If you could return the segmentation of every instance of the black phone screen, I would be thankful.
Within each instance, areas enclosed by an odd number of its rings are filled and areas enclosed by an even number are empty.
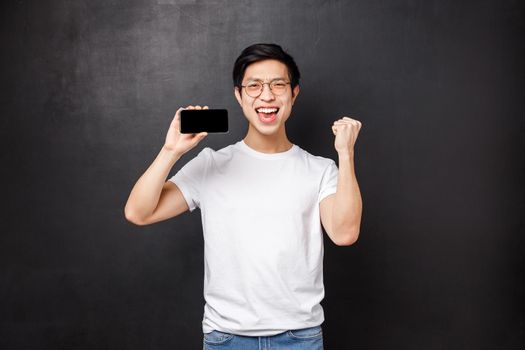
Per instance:
[[[180,117],[180,132],[185,134],[190,133],[208,132],[209,133],[228,133],[228,111],[225,109],[205,109],[197,110],[181,110]]]

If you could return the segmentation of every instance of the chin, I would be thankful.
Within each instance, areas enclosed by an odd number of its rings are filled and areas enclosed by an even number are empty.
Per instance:
[[[259,133],[264,135],[269,136],[276,134],[277,134],[277,132],[278,128],[273,128],[269,129],[269,128],[262,130],[258,128],[257,129]]]

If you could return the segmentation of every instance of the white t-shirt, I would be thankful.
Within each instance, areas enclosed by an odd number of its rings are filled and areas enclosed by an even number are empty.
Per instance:
[[[336,163],[331,159],[312,155],[295,144],[288,151],[272,154],[259,152],[251,148],[242,140],[217,151],[207,147],[182,167],[170,180],[179,187],[191,211],[197,207],[201,210],[205,259],[203,332],[208,333],[215,330],[246,336],[271,336],[288,330],[317,326],[324,322],[324,314],[320,302],[324,298],[323,267],[324,250],[319,208],[320,201],[327,196],[336,192],[338,171]]]

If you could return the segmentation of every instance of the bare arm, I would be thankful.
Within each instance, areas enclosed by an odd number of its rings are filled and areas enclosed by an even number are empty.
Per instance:
[[[356,120],[348,117],[344,117],[333,123],[335,124],[331,127],[336,138],[334,144],[339,156],[339,169],[336,193],[325,198],[320,204],[321,221],[330,238],[338,245],[352,245],[358,238],[360,230],[362,211],[362,199],[355,173],[354,158],[354,146],[362,123]]]
[[[362,212],[362,199],[354,168],[354,162],[353,155],[339,154],[339,168],[337,188],[336,193],[328,196],[321,202],[320,207],[321,221],[328,235],[335,244],[341,246],[346,246],[355,243],[359,235]]]
[[[179,160],[181,156],[168,149],[163,147],[154,161],[133,187],[125,207],[125,215],[127,220],[138,225],[143,225],[167,219],[180,214],[186,210],[181,210],[187,205],[178,187],[174,184],[165,180],[174,164]]]
[[[172,121],[166,137],[166,142],[154,161],[142,176],[138,179],[131,192],[125,207],[125,216],[127,220],[138,225],[144,225],[164,220],[178,215],[189,209],[187,204],[179,188],[173,183],[165,181],[172,167],[181,157],[185,153],[197,145],[208,134],[204,132],[197,134],[181,134],[179,129],[180,123],[180,111],[184,108],[179,108],[176,113]],[[207,109],[208,107],[201,108],[200,106],[188,106],[187,109]]]

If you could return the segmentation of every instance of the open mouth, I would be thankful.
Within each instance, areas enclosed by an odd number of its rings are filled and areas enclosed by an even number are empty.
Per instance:
[[[269,123],[273,122],[276,118],[279,108],[275,107],[259,107],[261,108],[256,108],[256,111],[258,115],[260,120],[265,123]]]

